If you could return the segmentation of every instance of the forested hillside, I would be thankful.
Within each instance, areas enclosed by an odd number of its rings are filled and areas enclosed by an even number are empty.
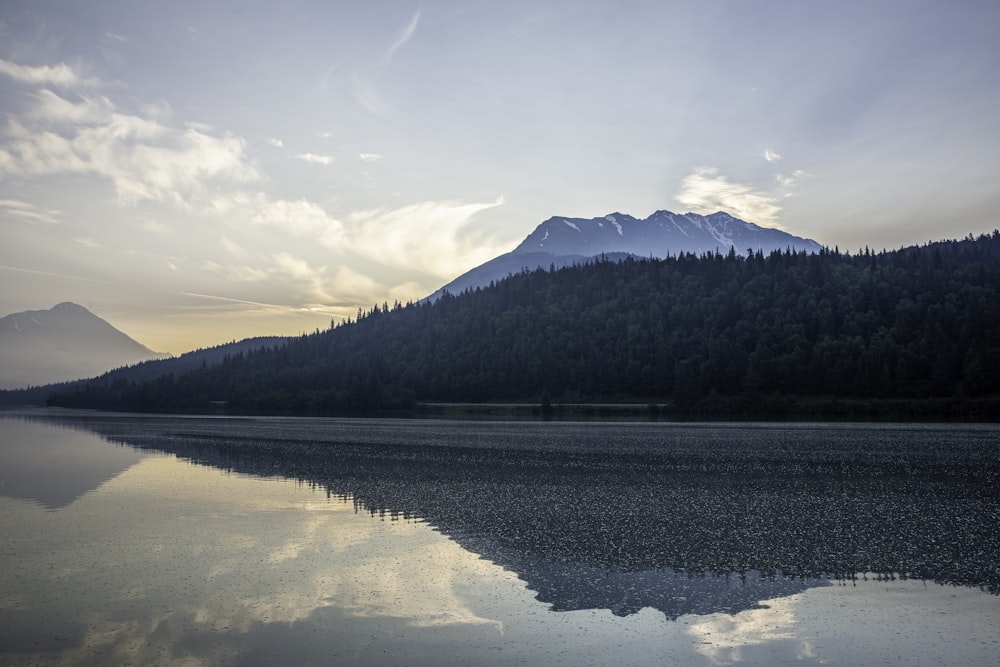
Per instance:
[[[664,414],[735,416],[814,414],[828,416],[941,416],[995,418],[1000,400],[1000,232],[985,236],[879,253],[802,253],[682,255],[661,260],[595,261],[584,266],[521,273],[487,288],[417,304],[379,306],[329,330],[291,340],[285,347],[229,356],[222,364],[149,382],[93,381],[82,391],[54,395],[49,402],[60,406],[152,411],[202,411],[224,400],[229,412],[326,414],[406,408],[419,401],[530,401],[564,403],[617,400],[661,404]]]

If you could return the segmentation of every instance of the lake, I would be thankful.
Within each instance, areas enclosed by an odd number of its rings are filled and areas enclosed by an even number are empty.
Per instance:
[[[501,421],[181,417],[40,410],[0,413],[0,665],[242,665],[285,664],[378,665],[768,665],[803,664],[996,665],[1000,657],[1000,429],[995,425],[585,423]]]

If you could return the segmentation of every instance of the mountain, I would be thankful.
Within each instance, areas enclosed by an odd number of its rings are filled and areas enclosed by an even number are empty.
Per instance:
[[[592,219],[556,217],[544,221],[511,252],[497,257],[460,276],[430,296],[430,300],[438,299],[444,292],[458,294],[467,289],[482,287],[523,270],[558,268],[584,262],[588,259],[602,255],[616,261],[628,256],[661,258],[686,253],[701,254],[719,252],[725,255],[732,248],[739,256],[759,250],[768,255],[775,250],[791,250],[818,253],[823,247],[815,241],[738,219],[724,212],[718,212],[705,216],[693,213],[679,214],[661,210],[641,220],[627,214],[615,213]]]
[[[53,392],[68,392],[83,389],[91,382],[106,384],[139,384],[152,381],[168,375],[180,375],[224,363],[229,359],[253,354],[264,349],[280,347],[288,343],[293,338],[281,336],[260,336],[231,342],[208,348],[202,348],[173,357],[155,358],[132,365],[114,368],[96,377],[92,375],[82,379],[51,384],[36,385],[28,389],[8,390],[0,389],[0,407],[42,406]]]
[[[786,416],[998,419],[1000,411],[1000,279],[1000,232],[978,237],[886,252],[851,255],[834,250],[737,254],[678,255],[659,260],[628,257],[619,262],[598,258],[580,266],[522,272],[484,289],[403,305],[375,307],[353,321],[181,375],[168,375],[142,384],[104,378],[50,396],[50,405],[117,410],[203,412],[222,407],[234,414],[358,414],[368,410],[407,410],[419,402],[449,403],[526,402],[545,405],[626,402],[650,406],[650,413],[741,418]]]
[[[0,388],[9,389],[45,384],[94,376],[113,368],[170,356],[152,351],[80,305],[64,301],[49,310],[27,311],[0,317]]]

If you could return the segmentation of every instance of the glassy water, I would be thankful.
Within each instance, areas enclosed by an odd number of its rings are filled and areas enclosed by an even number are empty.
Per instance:
[[[0,417],[0,664],[335,664],[394,665],[627,664],[822,664],[992,665],[1000,655],[1000,528],[1000,431],[991,426],[701,425],[138,417],[41,411]]]

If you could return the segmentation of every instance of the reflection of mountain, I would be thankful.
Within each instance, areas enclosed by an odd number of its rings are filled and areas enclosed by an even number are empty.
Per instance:
[[[607,609],[618,616],[627,616],[648,607],[656,609],[672,620],[688,614],[735,613],[744,610],[762,608],[761,601],[802,592],[809,588],[825,585],[828,581],[818,578],[787,578],[778,573],[772,576],[764,576],[755,571],[740,574],[684,573],[667,568],[632,571],[590,566],[570,561],[554,561],[494,545],[487,539],[463,535],[448,535],[465,549],[517,574],[537,594],[536,599],[549,604],[552,611],[571,611],[587,609]]]
[[[879,426],[855,427],[623,424],[494,423],[364,420],[135,418],[97,416],[71,421],[117,442],[165,451],[226,470],[299,479],[351,497],[371,513],[421,517],[464,547],[515,572],[554,609],[606,608],[623,615],[650,605],[669,615],[747,609],[762,599],[825,584],[827,575],[850,576],[861,571],[899,575],[1000,590],[1000,577],[994,562],[1000,543],[994,520],[1000,510],[1000,440],[994,427],[963,427],[953,430]]]
[[[18,499],[32,500],[50,509],[62,508],[117,476],[142,459],[144,455],[134,449],[113,445],[99,437],[84,432],[34,420],[30,421],[0,414],[5,421],[3,432],[11,437],[0,441],[0,495]]]

